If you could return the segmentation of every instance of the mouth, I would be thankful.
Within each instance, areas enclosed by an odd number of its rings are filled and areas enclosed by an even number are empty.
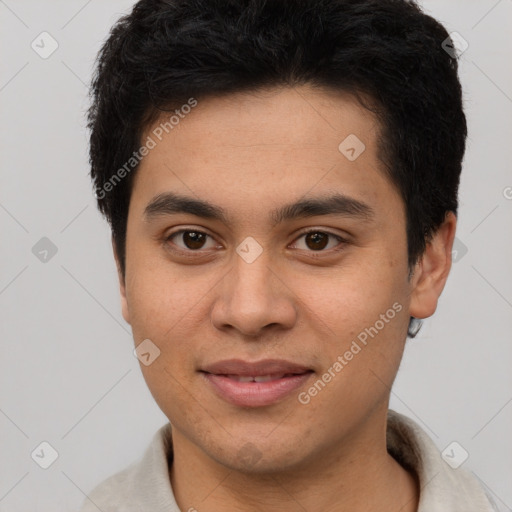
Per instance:
[[[254,376],[229,375],[220,375],[222,376],[234,380],[238,382],[257,382],[259,383],[264,382],[268,382],[290,377],[293,377],[300,374],[287,373],[289,374],[260,375]]]
[[[200,370],[207,383],[216,394],[223,400],[240,407],[261,407],[271,405],[280,401],[304,385],[314,372],[309,368],[292,362],[281,360],[266,360],[253,363],[241,360],[229,360],[215,363]]]

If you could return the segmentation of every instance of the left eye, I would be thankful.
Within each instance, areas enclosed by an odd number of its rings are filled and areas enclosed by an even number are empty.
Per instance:
[[[296,248],[315,251],[322,251],[327,248],[327,249],[331,249],[339,245],[344,241],[341,237],[327,232],[317,231],[310,231],[302,234],[297,240],[304,239],[302,245],[306,247],[296,247]],[[294,244],[295,246],[300,245],[297,241]],[[333,246],[333,241],[336,242]]]

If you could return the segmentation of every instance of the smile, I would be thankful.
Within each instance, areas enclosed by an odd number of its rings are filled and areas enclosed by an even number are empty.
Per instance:
[[[279,402],[289,395],[305,385],[306,381],[314,374],[313,370],[301,365],[292,362],[281,360],[268,360],[257,362],[249,362],[241,360],[229,360],[218,362],[204,367],[200,372],[209,388],[221,399],[233,405],[240,407],[262,407],[271,405]]]

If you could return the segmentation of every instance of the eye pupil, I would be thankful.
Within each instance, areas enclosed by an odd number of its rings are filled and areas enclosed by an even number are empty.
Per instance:
[[[307,244],[309,248],[315,250],[319,250],[325,248],[328,242],[328,235],[324,233],[316,232],[307,234],[305,239]],[[312,242],[313,243],[312,247],[308,242]]]
[[[190,249],[200,249],[204,244],[205,235],[202,233],[191,231],[187,231],[183,233],[183,239],[186,246]]]

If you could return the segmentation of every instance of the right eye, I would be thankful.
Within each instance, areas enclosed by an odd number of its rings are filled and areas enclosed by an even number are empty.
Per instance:
[[[181,229],[166,236],[165,241],[173,244],[180,250],[186,252],[198,252],[200,249],[204,249],[209,237],[211,240],[210,247],[205,248],[213,248],[218,246],[210,235],[201,231],[193,229]]]

